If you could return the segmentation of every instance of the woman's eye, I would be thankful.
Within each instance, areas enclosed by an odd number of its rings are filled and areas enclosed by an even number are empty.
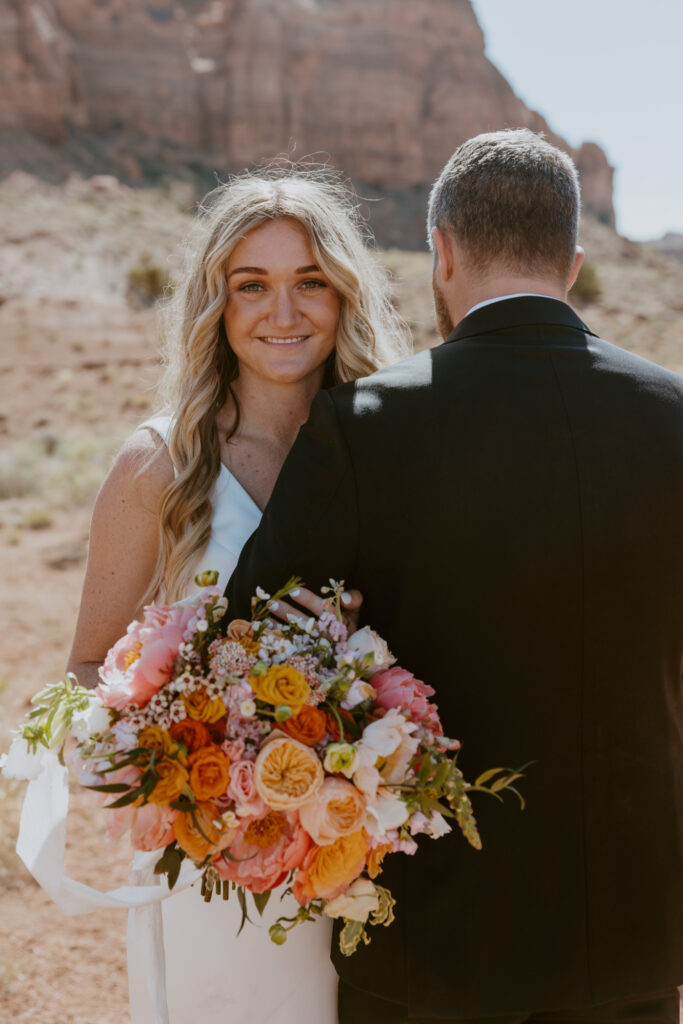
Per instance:
[[[240,287],[239,291],[251,293],[259,292],[263,290],[263,285],[258,282],[248,282]]]
[[[302,286],[307,290],[313,290],[317,288],[326,288],[327,284],[321,280],[315,279],[310,279],[302,282]]]

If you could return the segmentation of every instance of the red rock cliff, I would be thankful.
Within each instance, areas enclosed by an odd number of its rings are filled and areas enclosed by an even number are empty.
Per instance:
[[[52,147],[28,158],[26,146],[16,145],[0,159],[3,169],[38,160],[81,164],[86,170],[112,170],[130,178],[194,169],[231,171],[287,150],[295,156],[323,152],[370,194],[389,197],[372,210],[386,240],[399,241],[406,231],[414,245],[422,237],[425,192],[454,148],[466,137],[491,128],[526,126],[543,131],[574,156],[582,174],[586,206],[608,223],[613,223],[612,171],[601,148],[589,143],[574,151],[548,128],[541,116],[526,107],[484,54],[484,39],[469,0],[150,0],[4,0],[5,12],[0,14],[0,128],[4,128],[5,151],[16,133],[46,142]]]

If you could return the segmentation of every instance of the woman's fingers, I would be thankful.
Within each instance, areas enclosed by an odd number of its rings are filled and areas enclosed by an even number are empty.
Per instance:
[[[281,600],[270,605],[270,611],[273,616],[284,622],[289,621],[289,616],[294,616],[299,623],[303,624],[312,616],[319,618],[326,606],[326,600],[308,589],[301,587],[291,592],[289,596],[295,601],[296,605],[287,601]],[[357,624],[359,610],[363,600],[361,592],[357,590],[349,590],[342,593],[341,604],[345,618],[353,625]]]

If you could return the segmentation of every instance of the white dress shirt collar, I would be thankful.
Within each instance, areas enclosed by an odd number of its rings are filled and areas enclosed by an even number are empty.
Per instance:
[[[550,298],[560,301],[554,296],[543,295],[538,293],[515,293],[495,297],[479,302],[469,309],[466,316],[468,316],[475,311],[488,305],[509,299],[521,297]]]

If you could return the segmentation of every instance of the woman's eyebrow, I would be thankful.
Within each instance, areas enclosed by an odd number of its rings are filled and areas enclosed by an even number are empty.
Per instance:
[[[307,266],[298,268],[296,272],[297,274],[301,275],[313,272],[320,272],[320,268],[314,264]]]
[[[228,279],[235,274],[244,273],[254,274],[263,276],[267,276],[269,272],[265,269],[256,267],[241,267],[233,269],[228,275]]]

